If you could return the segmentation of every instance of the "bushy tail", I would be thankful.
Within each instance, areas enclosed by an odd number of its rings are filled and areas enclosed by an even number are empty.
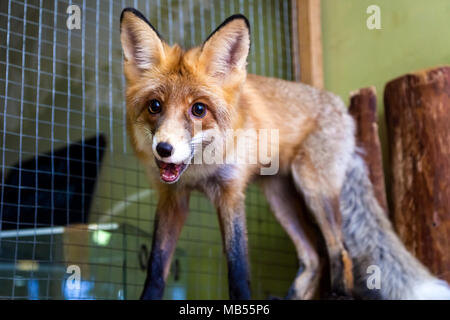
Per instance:
[[[389,220],[375,198],[365,165],[361,157],[355,153],[351,167],[347,172],[346,180],[341,195],[340,202],[343,221],[343,229],[345,244],[353,260],[355,280],[355,294],[362,298],[399,299],[450,299],[450,288],[447,283],[432,276],[429,272],[413,255],[409,253],[395,233]]]

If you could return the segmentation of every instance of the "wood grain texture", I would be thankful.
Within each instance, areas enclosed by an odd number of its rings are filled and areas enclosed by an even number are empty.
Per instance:
[[[381,147],[378,132],[377,104],[375,87],[364,88],[350,94],[350,102],[349,111],[356,123],[356,133],[357,145],[365,151],[363,156],[369,171],[369,176],[374,188],[375,196],[382,208],[387,212],[388,208],[386,199],[385,182],[383,168]]]
[[[390,82],[386,85],[384,97],[390,149],[390,159],[393,181],[393,221],[400,236],[408,248],[435,274],[450,282],[450,92],[450,67],[446,66],[421,71],[405,75]]]
[[[298,45],[299,49],[298,51],[300,58],[300,77],[302,82],[322,89],[324,84],[323,73],[322,40],[321,28],[320,5],[320,0],[297,0],[296,4],[297,12]]]

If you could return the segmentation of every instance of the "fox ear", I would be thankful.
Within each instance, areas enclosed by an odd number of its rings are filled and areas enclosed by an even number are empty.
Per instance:
[[[163,43],[157,31],[140,12],[132,8],[125,8],[122,12],[120,19],[121,42],[124,54],[125,62],[132,65],[139,70],[146,70],[158,65],[164,58],[164,50]]]
[[[246,71],[247,59],[250,47],[250,29],[248,20],[245,16],[238,14],[230,17],[223,22],[207,39],[202,46],[199,61],[205,72],[209,75],[224,80],[234,72],[237,71],[241,73]]]

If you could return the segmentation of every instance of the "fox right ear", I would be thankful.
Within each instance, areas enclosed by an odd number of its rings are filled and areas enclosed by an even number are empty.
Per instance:
[[[233,74],[242,74],[246,72],[247,57],[249,53],[250,45],[250,28],[249,23],[245,16],[240,14],[236,14],[227,19],[210,35],[204,43],[201,49],[200,62],[206,73],[223,81],[227,81]]]
[[[158,65],[164,58],[164,50],[163,43],[157,31],[140,12],[132,8],[125,8],[122,12],[120,19],[121,42],[124,54],[125,62],[131,65],[141,71],[146,70]]]

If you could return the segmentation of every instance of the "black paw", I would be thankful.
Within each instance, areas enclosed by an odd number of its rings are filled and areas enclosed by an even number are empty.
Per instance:
[[[269,293],[269,297],[268,295],[267,300],[283,300],[283,298],[276,296],[270,295]]]
[[[341,293],[333,292],[329,292],[329,293],[325,295],[325,299],[328,300],[354,300],[354,297],[350,295]]]

